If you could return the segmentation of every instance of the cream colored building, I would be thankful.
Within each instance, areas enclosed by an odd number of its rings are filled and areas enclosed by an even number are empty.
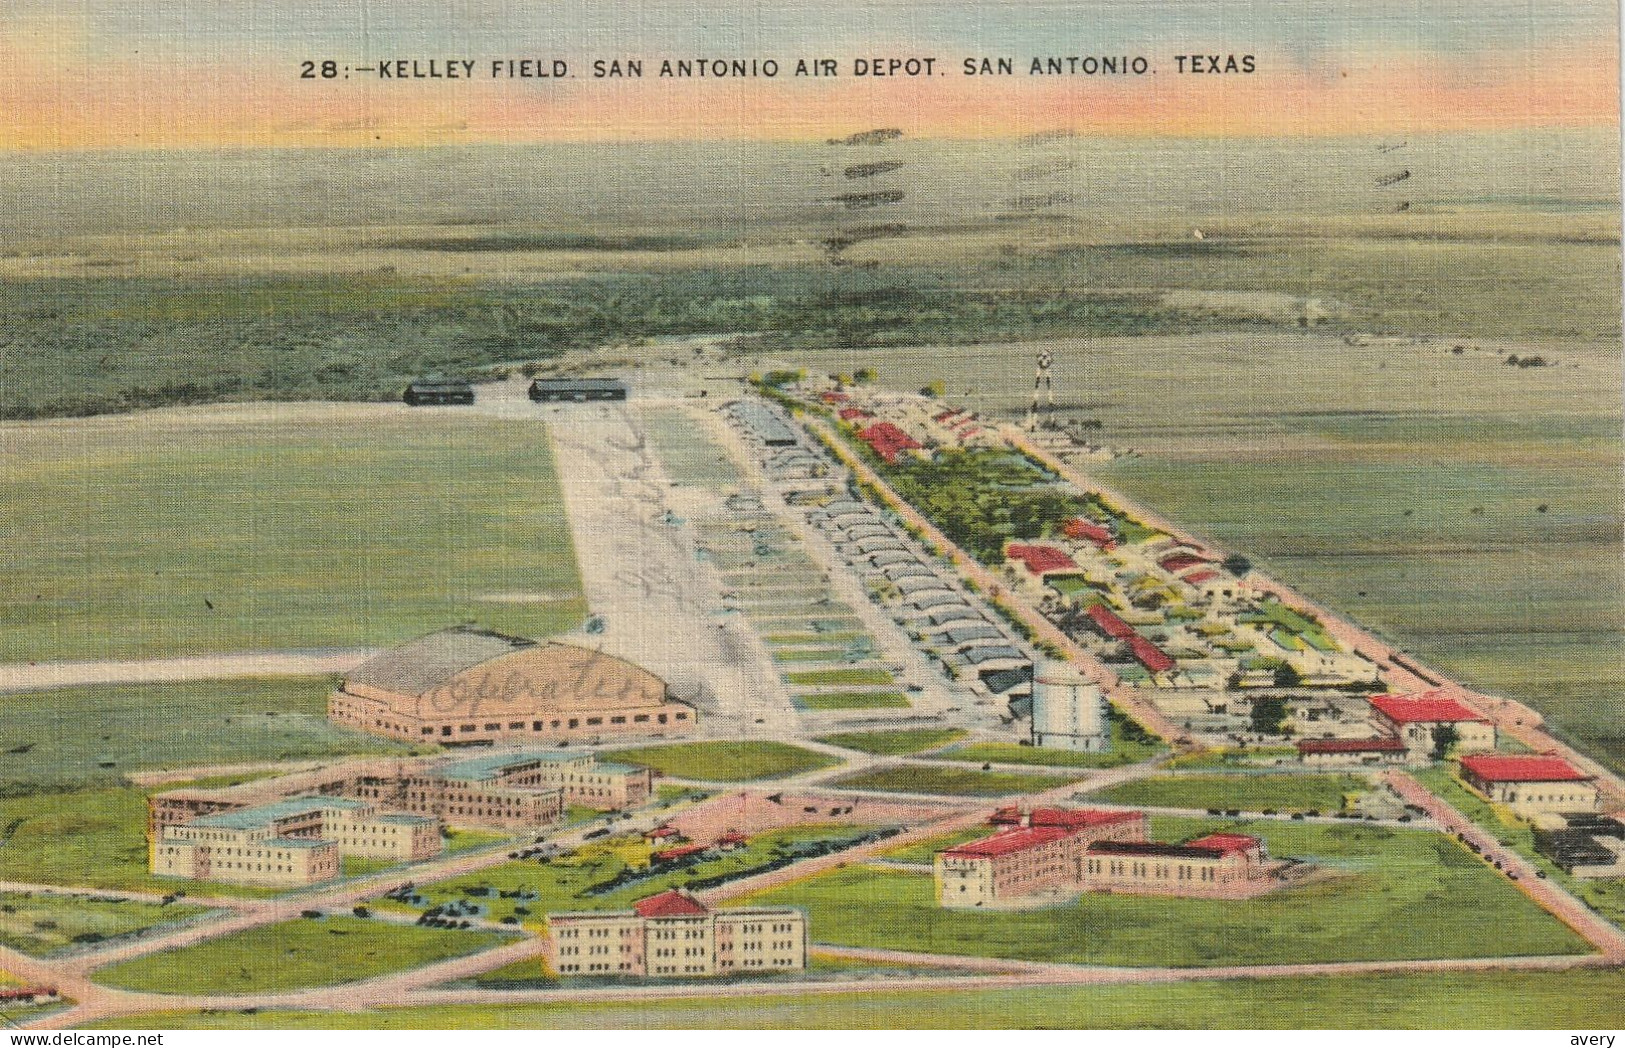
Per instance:
[[[640,738],[687,734],[697,725],[697,710],[671,696],[663,679],[622,659],[574,645],[538,642],[462,627],[436,632],[369,659],[350,673],[328,700],[329,719],[369,733],[407,741],[455,744]]]
[[[1460,762],[1463,781],[1495,803],[1505,805],[1521,817],[1542,824],[1562,825],[1561,815],[1571,813],[1596,813],[1599,807],[1599,793],[1595,778],[1578,770],[1556,755],[1479,754],[1462,757]]]
[[[566,977],[599,977],[616,976],[675,979],[711,977],[746,972],[800,971],[806,968],[808,937],[804,912],[791,908],[749,908],[712,911],[687,892],[674,889],[638,901],[631,911],[572,912],[549,914],[548,960],[556,974]]]
[[[287,799],[270,805],[214,814],[164,826],[152,845],[150,869],[154,875],[231,883],[286,886],[320,883],[340,877],[342,856],[353,855],[405,863],[438,856],[442,847],[439,821],[417,816],[383,813],[362,802],[335,796]]]
[[[1437,730],[1447,725],[1456,732],[1455,752],[1474,753],[1493,751],[1496,746],[1496,727],[1488,718],[1457,700],[1436,691],[1413,696],[1377,695],[1370,700],[1373,718],[1380,729],[1403,740],[1415,758],[1427,759],[1434,750]]]

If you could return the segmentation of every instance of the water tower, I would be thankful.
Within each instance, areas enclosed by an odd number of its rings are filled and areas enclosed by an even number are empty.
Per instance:
[[[1100,687],[1082,675],[1069,663],[1057,660],[1045,660],[1037,667],[1032,688],[1032,741],[1035,746],[1086,752],[1102,752],[1109,742],[1104,697]]]

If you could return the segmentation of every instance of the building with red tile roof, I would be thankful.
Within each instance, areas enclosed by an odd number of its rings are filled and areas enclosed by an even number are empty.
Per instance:
[[[1349,766],[1383,764],[1397,765],[1409,763],[1410,751],[1404,741],[1396,736],[1378,736],[1365,739],[1303,739],[1295,743],[1299,757],[1306,765],[1329,766]]]
[[[692,857],[708,850],[705,845],[691,844],[653,852],[650,857],[652,863],[669,863]]]
[[[1208,559],[1190,552],[1183,550],[1169,554],[1158,562],[1163,569],[1172,573],[1177,573],[1186,569],[1210,563]]]
[[[1087,541],[1104,550],[1114,549],[1117,544],[1115,537],[1107,526],[1082,517],[1075,517],[1064,524],[1062,530],[1064,536],[1075,541]]]
[[[1085,849],[1094,841],[1144,839],[1146,822],[1143,813],[1040,808],[1025,816],[1012,807],[995,811],[992,822],[1003,827],[992,835],[941,851],[935,855],[934,868],[939,904],[955,908],[992,906],[1014,903],[1043,893],[1076,888]]]
[[[844,421],[851,421],[872,418],[872,414],[865,410],[854,407],[840,408],[839,417]]]
[[[630,910],[550,913],[546,916],[549,930],[547,956],[553,971],[562,976],[683,978],[805,969],[808,941],[806,916],[800,909],[758,907],[712,910],[686,891],[671,889],[636,901]]]
[[[858,437],[866,443],[887,463],[895,463],[900,453],[921,448],[921,444],[908,434],[891,422],[878,422],[858,432]]]
[[[1094,604],[1087,608],[1084,613],[1101,635],[1109,639],[1124,640],[1135,635],[1135,629],[1104,605]]]
[[[1164,652],[1155,644],[1146,638],[1137,634],[1127,639],[1135,659],[1148,671],[1154,674],[1167,672],[1176,666],[1175,660]]]
[[[1271,862],[1261,839],[1244,834],[1214,833],[1177,844],[1143,841],[1133,842],[1101,841],[1088,847],[1083,878],[1086,890],[1212,898],[1248,898],[1276,889],[1284,884],[1276,874],[1283,864]]]
[[[1464,753],[1494,751],[1496,744],[1495,726],[1488,718],[1438,689],[1412,696],[1378,695],[1370,700],[1374,720],[1379,728],[1404,740],[1415,756],[1430,755],[1435,747],[1437,729],[1447,725],[1456,732],[1455,750]]]
[[[698,899],[678,889],[674,888],[636,901],[633,905],[634,912],[643,917],[700,916],[710,912]]]
[[[1576,768],[1566,760],[1554,754],[1538,755],[1479,754],[1461,757],[1460,765],[1463,781],[1495,803],[1504,804],[1520,816],[1542,825],[1561,824],[1560,816],[1570,813],[1596,813],[1599,805],[1599,794],[1595,777]]]
[[[1095,891],[1225,898],[1254,896],[1282,884],[1274,875],[1282,864],[1271,862],[1261,840],[1248,834],[1215,832],[1176,845],[1147,840],[1145,813],[1132,811],[1078,810],[1040,808],[1024,815],[1014,806],[996,810],[991,821],[1002,828],[992,835],[938,852],[933,862],[939,903],[950,908],[1009,906],[1053,902],[1057,895]]]
[[[1018,564],[1034,577],[1039,579],[1056,574],[1081,574],[1083,569],[1064,551],[1054,546],[1036,544],[1010,543],[1004,548],[1007,561]]]

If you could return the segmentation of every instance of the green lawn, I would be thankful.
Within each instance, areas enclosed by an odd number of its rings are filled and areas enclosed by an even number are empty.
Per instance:
[[[1152,833],[1159,839],[1178,840],[1215,829],[1241,828],[1264,838],[1273,855],[1296,857],[1336,868],[1342,876],[1241,902],[1089,893],[1074,903],[1030,911],[947,910],[936,905],[932,875],[863,866],[841,869],[749,897],[753,902],[806,907],[815,940],[833,944],[1090,964],[1176,966],[1561,954],[1587,952],[1586,944],[1450,838],[1431,832],[1359,825],[1328,826],[1272,822],[1225,823],[1192,819],[1153,819]]]
[[[1161,747],[1150,744],[1125,740],[1114,744],[1110,750],[1098,754],[997,742],[985,742],[956,747],[933,755],[934,759],[980,763],[984,762],[1078,768],[1109,768],[1146,760],[1162,751]]]
[[[654,872],[652,876],[627,879],[628,871],[649,870],[652,846],[640,838],[623,836],[604,839],[544,863],[533,860],[509,862],[471,874],[415,888],[416,899],[408,902],[379,898],[368,903],[376,908],[411,914],[454,902],[488,919],[517,918],[520,923],[537,928],[548,912],[626,908],[636,900],[673,887],[686,887],[695,881],[748,871],[802,849],[850,842],[871,831],[871,827],[857,825],[789,827],[752,836],[743,848],[717,855],[695,865]]]
[[[651,767],[661,774],[682,778],[730,782],[782,777],[836,765],[840,762],[835,758],[788,744],[768,741],[705,741],[609,751],[599,754],[602,759]]]
[[[1045,775],[1002,772],[990,772],[946,766],[938,768],[913,765],[900,765],[862,771],[836,779],[830,784],[852,789],[915,793],[978,796],[1002,796],[1010,794],[1042,792],[1065,784],[1069,778]]]
[[[931,864],[937,852],[990,835],[993,831],[993,827],[984,825],[937,835],[921,841],[881,853],[885,859],[904,863]]]
[[[1159,807],[1206,809],[1213,808],[1257,812],[1269,809],[1292,812],[1305,811],[1335,812],[1342,809],[1345,795],[1369,792],[1369,780],[1348,774],[1238,773],[1147,777],[1109,787],[1095,795],[1101,800],[1113,803]]]
[[[161,925],[184,920],[208,912],[204,907],[177,903],[167,905],[103,897],[62,893],[34,893],[0,892],[0,944],[38,957],[73,945],[100,942]]]
[[[480,951],[502,942],[503,937],[491,932],[424,928],[345,916],[331,916],[320,919],[298,919],[234,933],[198,944],[118,963],[96,972],[95,980],[105,985],[146,992],[224,994],[273,992],[356,982],[382,974],[409,969]]]
[[[157,893],[183,891],[192,896],[220,895],[263,896],[278,894],[275,889],[151,877],[148,873],[145,792],[131,788],[109,788],[47,793],[0,799],[0,880],[117,890],[121,889]]]
[[[326,700],[334,682],[324,677],[281,678],[98,686],[0,696],[0,790],[13,783],[61,785],[121,781],[124,773],[135,770],[372,753],[406,753],[410,747],[331,724],[326,717]]]
[[[873,668],[852,667],[843,668],[790,672],[783,675],[790,684],[808,686],[837,685],[887,685],[894,682],[890,673],[883,669]]]
[[[892,690],[875,691],[835,691],[799,694],[792,696],[795,703],[800,708],[816,710],[841,709],[908,708],[911,704],[904,693]]]
[[[1513,815],[1510,823],[1503,820],[1499,812],[1486,800],[1466,787],[1452,771],[1454,766],[1441,765],[1412,771],[1412,776],[1497,839],[1505,846],[1516,851],[1608,920],[1625,929],[1625,879],[1576,879],[1565,873],[1535,848],[1533,832],[1529,824]]]
[[[903,755],[912,754],[946,745],[964,737],[968,732],[957,728],[932,729],[924,728],[888,731],[850,732],[823,736],[818,740],[832,745],[878,755]]]
[[[387,645],[467,619],[520,635],[543,636],[579,622],[583,610],[571,541],[544,425],[457,413],[374,413],[374,409],[311,406],[278,411],[212,412],[8,427],[0,452],[0,532],[9,537],[6,579],[0,586],[0,661],[129,657],[205,652]]]
[[[89,1024],[90,1029],[709,1029],[1236,1029],[1612,1029],[1619,1027],[1618,1001],[1625,995],[1625,972],[1579,970],[1567,972],[1422,973],[1395,975],[1217,980],[1111,986],[957,990],[951,992],[886,990],[850,995],[797,995],[764,991],[750,996],[749,1008],[740,1008],[737,997],[647,998],[638,1001],[520,1005],[444,1005],[348,1013],[263,1011],[257,1014],[172,1012],[125,1017]]]

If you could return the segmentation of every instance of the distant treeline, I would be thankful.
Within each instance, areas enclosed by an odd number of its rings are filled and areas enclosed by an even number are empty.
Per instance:
[[[232,399],[386,400],[396,398],[410,379],[433,371],[479,379],[500,367],[647,337],[739,333],[739,345],[764,351],[961,344],[1080,333],[1127,334],[1188,329],[1191,318],[1162,306],[1155,294],[1093,293],[1067,281],[1044,287],[978,287],[926,269],[899,268],[854,272],[823,268],[762,266],[603,277],[525,285],[430,280],[379,274],[360,277],[260,277],[243,280],[64,279],[0,282],[0,419],[94,414]]]

